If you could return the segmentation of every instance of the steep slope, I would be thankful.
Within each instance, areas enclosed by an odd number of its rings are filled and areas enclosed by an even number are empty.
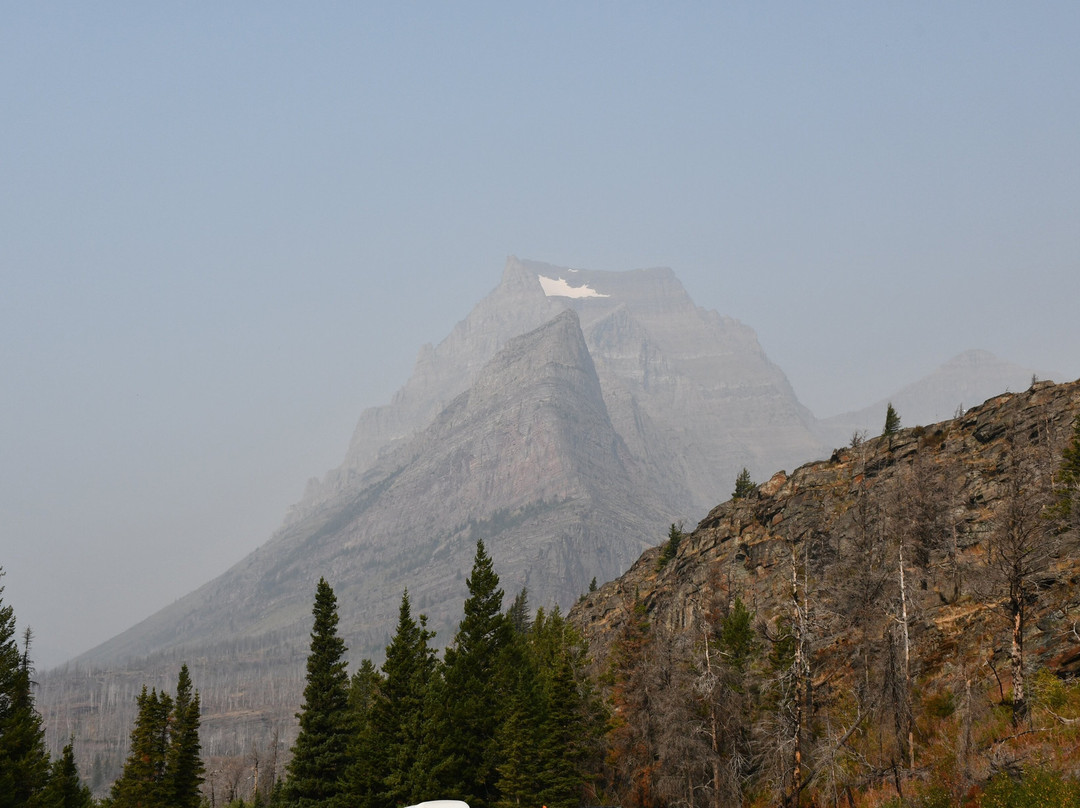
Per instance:
[[[683,515],[695,519],[731,491],[735,477],[744,465],[756,476],[827,454],[827,447],[816,438],[813,416],[801,406],[782,371],[768,360],[752,329],[734,319],[695,306],[671,270],[658,269],[623,272],[571,271],[527,261],[524,265],[543,278],[594,291],[594,296],[565,299],[579,312],[613,421],[630,446],[654,471],[656,489],[682,496]]]
[[[639,601],[652,620],[674,630],[688,630],[701,615],[702,595],[722,579],[725,590],[757,605],[762,616],[772,619],[790,607],[790,549],[809,538],[841,546],[856,534],[859,497],[872,497],[881,533],[901,530],[906,508],[921,508],[921,522],[933,514],[947,521],[933,526],[948,533],[920,566],[917,597],[920,629],[936,635],[927,645],[942,641],[942,626],[958,631],[988,619],[989,607],[953,626],[954,617],[969,608],[974,589],[983,582],[987,541],[1009,489],[1008,484],[1019,456],[1028,456],[1043,483],[1049,484],[1080,409],[1080,380],[1065,384],[1038,382],[1025,392],[1000,394],[961,416],[932,426],[902,429],[896,436],[873,438],[854,448],[837,449],[829,460],[808,463],[790,473],[778,472],[749,497],[720,504],[681,543],[675,560],[659,569],[659,547],[650,548],[623,576],[607,584],[575,606],[570,614],[585,633],[597,658],[605,657]],[[1049,564],[1046,583],[1080,584],[1080,552],[1073,547]],[[966,560],[967,596],[955,590],[950,565]],[[1080,676],[1080,643],[1059,661]],[[1041,622],[1035,635],[1048,638],[1055,623]],[[824,569],[832,557],[826,546],[819,561]],[[961,554],[945,563],[940,556],[951,552]],[[1068,608],[1054,620],[1067,618]]]
[[[697,518],[730,492],[739,469],[746,465],[756,477],[827,454],[813,418],[798,402],[782,372],[767,359],[750,327],[694,305],[674,274],[665,268],[612,273],[574,270],[511,258],[500,283],[437,347],[424,346],[413,376],[389,405],[363,413],[343,464],[312,485],[279,531],[264,545],[218,578],[43,680],[42,701],[57,742],[76,734],[87,756],[96,751],[115,764],[122,754],[133,701],[142,683],[167,687],[181,659],[188,661],[204,698],[208,744],[218,752],[242,752],[277,729],[287,740],[299,700],[312,592],[319,576],[326,576],[338,593],[344,635],[354,657],[382,655],[404,587],[445,643],[458,618],[476,540],[483,537],[508,593],[528,585],[532,605],[571,604],[594,576],[602,582],[622,573],[646,546],[660,541],[670,521]]]
[[[780,804],[796,804],[800,788],[824,803],[845,792],[853,805],[863,788],[893,794],[917,786],[951,789],[956,799],[1000,771],[1014,778],[1029,766],[1059,765],[1066,772],[1077,763],[1075,697],[1066,717],[1063,681],[1080,680],[1080,519],[1062,520],[1049,505],[1055,501],[1055,475],[1080,413],[1080,382],[1036,382],[1026,392],[998,395],[955,419],[866,441],[788,473],[779,472],[748,497],[719,504],[662,566],[659,547],[648,550],[628,572],[577,603],[569,615],[588,640],[597,671],[615,679],[623,735],[618,736],[628,790],[712,788],[712,766],[738,766],[747,779],[731,787],[764,791]],[[723,632],[736,597],[753,612],[756,625],[742,645],[726,645]],[[712,759],[704,715],[711,715],[745,745]],[[707,739],[694,750],[659,736],[673,721]],[[638,697],[650,681],[663,690],[663,700]],[[728,652],[744,655],[729,664]]]
[[[510,258],[499,285],[468,314],[437,347],[427,343],[421,347],[412,375],[387,405],[369,408],[361,414],[342,464],[319,480],[311,480],[303,498],[292,510],[288,520],[295,519],[355,484],[356,479],[375,463],[381,452],[414,436],[457,396],[469,387],[488,361],[511,339],[539,327],[566,308],[549,300],[532,275],[523,271],[516,259]]]

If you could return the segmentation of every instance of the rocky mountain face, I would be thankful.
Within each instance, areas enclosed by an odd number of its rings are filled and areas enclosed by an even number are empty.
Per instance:
[[[817,435],[814,417],[800,405],[782,372],[766,358],[752,329],[731,318],[695,306],[670,268],[621,272],[575,270],[509,258],[500,284],[437,347],[423,346],[411,378],[388,405],[367,410],[361,416],[344,463],[320,481],[313,481],[291,519],[353,485],[381,453],[424,428],[452,399],[471,385],[486,362],[510,339],[536,327],[565,310],[577,311],[612,423],[644,470],[650,485],[679,517],[696,520],[727,493],[742,466],[759,475],[828,452]]]
[[[1007,677],[1012,622],[1007,613],[1008,585],[993,562],[1003,531],[1020,529],[1012,522],[1025,504],[1045,502],[1080,407],[1080,383],[1038,382],[1025,392],[999,395],[959,417],[926,428],[915,427],[835,451],[830,458],[774,475],[749,496],[718,505],[680,544],[672,561],[659,565],[660,547],[650,548],[624,575],[584,597],[569,614],[588,639],[593,657],[602,665],[631,624],[642,621],[674,635],[699,632],[707,610],[720,600],[742,599],[766,627],[791,617],[793,588],[803,607],[813,612],[813,645],[823,667],[848,675],[857,668],[851,655],[860,621],[841,626],[838,616],[852,617],[852,586],[872,587],[861,608],[899,619],[900,541],[905,542],[906,599],[918,675],[935,687],[992,678],[996,669]],[[1080,677],[1080,635],[1076,634],[1080,594],[1080,543],[1076,525],[1063,535],[1036,510],[1024,528],[1046,539],[1027,555],[1030,612],[1023,635],[1032,667],[1043,667],[1062,677]]]

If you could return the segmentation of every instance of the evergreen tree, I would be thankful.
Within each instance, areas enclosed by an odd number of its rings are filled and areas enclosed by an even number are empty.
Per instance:
[[[527,587],[523,587],[515,599],[507,613],[507,618],[516,635],[526,635],[531,627],[531,619],[529,613],[528,604]]]
[[[41,808],[93,808],[94,803],[90,789],[81,783],[74,758],[72,740],[63,749],[61,758],[53,762],[48,785],[45,790]]]
[[[497,731],[498,759],[497,769],[499,777],[497,784],[499,795],[496,805],[500,808],[512,808],[533,803],[538,793],[538,779],[536,769],[537,754],[535,716],[531,701],[532,691],[524,681],[532,678],[519,670],[521,680],[511,697],[507,715]]]
[[[406,590],[402,595],[396,632],[386,651],[386,660],[383,667],[384,678],[381,689],[372,706],[372,730],[380,745],[378,765],[381,788],[378,804],[389,805],[411,804],[422,801],[434,786],[434,779],[438,774],[431,752],[431,692],[436,674],[436,658],[429,644],[434,635],[426,629],[426,620],[422,615],[419,622],[412,618],[410,601]]]
[[[556,606],[550,613],[538,612],[530,638],[531,666],[535,671],[539,701],[536,723],[535,766],[537,774],[536,794],[548,807],[567,808],[580,803],[593,772],[600,770],[604,754],[601,738],[606,728],[604,711],[585,672],[588,646]]]
[[[899,415],[890,401],[887,406],[885,422],[882,434],[884,436],[891,436],[897,433],[901,427],[901,420]]]
[[[662,568],[676,556],[679,545],[684,535],[679,525],[672,523],[669,530],[668,539],[662,548],[658,561],[658,568]]]
[[[167,761],[171,794],[171,805],[175,808],[198,808],[200,801],[200,787],[203,781],[204,768],[200,753],[201,749],[199,737],[200,713],[200,700],[197,692],[192,693],[192,685],[187,665],[183,664],[179,673]]]
[[[569,657],[565,652],[560,652],[554,661],[554,667],[548,678],[545,701],[546,709],[540,732],[538,756],[542,762],[539,795],[542,803],[550,808],[573,808],[580,804],[584,779],[580,767],[583,756],[582,743],[584,734],[579,709],[580,702]]]
[[[17,691],[20,681],[20,656],[15,636],[16,625],[13,608],[0,600],[0,806],[14,805],[16,756],[15,751],[15,715],[18,698]],[[0,585],[0,595],[4,591]],[[4,572],[0,568],[0,577]]]
[[[472,571],[467,581],[469,595],[464,604],[464,616],[453,641],[445,655],[445,697],[447,730],[442,734],[448,745],[442,755],[444,760],[454,762],[447,768],[452,776],[445,784],[455,795],[465,800],[474,808],[490,808],[498,799],[497,743],[496,731],[509,706],[510,677],[500,662],[511,641],[512,629],[502,610],[503,591],[482,541],[478,541]]]
[[[286,803],[300,808],[325,808],[336,805],[343,788],[343,779],[348,763],[348,744],[352,729],[348,705],[348,681],[344,657],[346,650],[344,642],[337,634],[338,615],[336,596],[326,580],[320,577],[313,608],[314,622],[307,665],[303,704],[299,713],[300,731],[293,748],[284,793]]]
[[[375,719],[376,704],[382,695],[384,680],[370,659],[364,659],[350,680],[349,697],[349,708],[352,714],[355,730],[350,751],[350,763],[345,775],[346,791],[356,808],[377,808],[380,804],[380,795],[385,766],[385,757],[383,753],[383,739],[378,735]]]
[[[732,499],[741,499],[746,497],[753,493],[756,489],[756,485],[752,480],[749,472],[747,468],[743,467],[736,479]]]
[[[720,628],[720,649],[728,663],[740,674],[744,671],[748,662],[758,652],[758,645],[753,623],[753,616],[737,596],[729,612],[722,617]]]
[[[138,711],[131,737],[131,749],[120,777],[112,786],[110,808],[166,808],[171,805],[171,784],[168,777],[167,760],[169,745],[169,720],[173,704],[168,694],[163,692],[159,695],[155,688],[148,692],[145,684],[137,700]]]
[[[193,690],[186,663],[178,676],[177,695],[175,702],[165,691],[147,690],[145,684],[137,700],[137,715],[131,736],[130,751],[121,775],[112,785],[109,808],[197,808],[201,803],[199,788],[203,780],[203,764],[200,756],[199,727],[199,696]]]
[[[32,806],[38,803],[47,784],[49,773],[49,756],[44,743],[44,734],[40,716],[35,709],[32,691],[32,668],[29,652],[32,636],[29,629],[25,629],[23,648],[21,654],[14,639],[15,621],[12,606],[3,606],[0,600],[0,806]]]
[[[32,666],[30,662],[30,629],[24,631],[23,650],[19,651],[15,636],[15,612],[11,606],[4,606],[0,597],[0,807],[37,805],[49,777],[49,752],[45,750],[44,731],[41,726],[41,717],[33,704],[32,681]],[[4,571],[0,567],[0,579]]]

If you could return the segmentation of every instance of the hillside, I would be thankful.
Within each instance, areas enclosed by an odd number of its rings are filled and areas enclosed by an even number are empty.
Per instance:
[[[934,772],[956,794],[1000,771],[1019,771],[1043,761],[1080,774],[1079,744],[1060,735],[1078,722],[1053,713],[1065,703],[1056,684],[1080,678],[1080,520],[1062,523],[1045,518],[1062,452],[1080,412],[1080,384],[1037,383],[1024,393],[998,395],[954,420],[884,436],[833,452],[832,458],[773,475],[750,496],[718,505],[680,544],[670,561],[661,565],[661,548],[652,548],[624,575],[583,598],[569,615],[586,636],[598,671],[623,671],[613,687],[623,726],[656,765],[624,775],[624,784],[661,791],[674,799],[696,777],[711,781],[707,766],[689,771],[687,749],[671,749],[661,726],[685,712],[687,733],[705,710],[693,676],[732,681],[731,650],[721,638],[738,599],[754,615],[756,652],[739,664],[756,672],[728,700],[747,706],[751,687],[774,707],[723,714],[747,744],[719,751],[724,767],[756,764],[742,773],[775,795],[902,788],[901,779],[922,788]],[[647,690],[665,677],[676,690],[681,680],[683,705],[643,704],[624,694]],[[704,653],[703,638],[712,638],[714,659]]]

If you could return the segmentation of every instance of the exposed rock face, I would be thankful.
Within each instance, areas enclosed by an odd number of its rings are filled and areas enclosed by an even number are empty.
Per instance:
[[[455,397],[467,389],[488,361],[511,339],[534,329],[551,319],[566,307],[545,295],[534,275],[526,271],[516,259],[510,259],[498,287],[475,307],[438,346],[424,345],[420,350],[412,377],[395,395],[390,404],[365,410],[360,417],[343,464],[320,482],[311,485],[304,499],[296,508],[300,512],[348,486],[355,477],[370,468],[383,449],[412,435],[429,424]]]
[[[767,359],[752,329],[735,320],[695,306],[670,268],[615,272],[574,270],[510,257],[501,282],[438,346],[422,348],[412,377],[387,406],[369,409],[361,416],[344,464],[310,487],[292,519],[353,485],[383,451],[421,430],[455,397],[470,386],[482,367],[507,341],[570,308],[578,312],[612,423],[642,467],[652,490],[680,517],[696,520],[728,493],[742,466],[759,476],[816,456],[825,456],[829,449],[818,437],[813,416],[799,404],[783,373]]]
[[[843,670],[846,632],[829,630],[827,616],[842,613],[841,596],[845,575],[851,580],[887,573],[856,565],[850,550],[869,517],[875,531],[902,530],[904,519],[934,527],[944,539],[916,560],[914,544],[908,546],[912,643],[919,651],[919,676],[946,678],[983,665],[989,657],[1005,668],[1010,626],[1001,609],[1004,597],[987,562],[987,540],[1000,521],[1021,452],[1030,458],[1036,472],[1048,483],[1080,407],[1080,383],[1038,383],[1025,393],[999,395],[960,417],[928,428],[909,428],[892,437],[873,438],[856,448],[837,450],[828,461],[809,463],[788,474],[779,471],[750,497],[718,505],[680,545],[675,559],[658,570],[659,547],[648,550],[625,575],[593,592],[571,610],[571,618],[585,633],[595,658],[603,661],[624,629],[643,610],[649,622],[677,632],[694,631],[711,597],[739,597],[768,622],[790,614],[792,549],[802,576],[809,563],[815,613],[821,616],[819,653],[835,656],[834,665]],[[1073,631],[1080,599],[1080,553],[1075,536],[1056,547],[1035,585],[1047,593],[1027,627],[1026,642],[1033,660],[1062,675],[1080,676],[1080,642]],[[859,507],[859,502],[873,502],[873,513]]]
[[[219,751],[243,752],[274,723],[288,739],[300,694],[312,594],[319,576],[326,576],[338,594],[342,634],[354,658],[381,655],[395,621],[401,592],[407,587],[416,610],[426,613],[440,643],[448,641],[459,616],[477,538],[483,538],[509,595],[527,585],[532,605],[571,604],[595,578],[606,581],[622,572],[676,520],[699,517],[729,490],[743,465],[758,473],[824,453],[809,414],[798,403],[781,371],[768,361],[749,327],[696,307],[671,271],[579,272],[510,258],[501,282],[439,346],[422,348],[413,376],[389,404],[363,413],[343,464],[310,488],[278,532],[253,554],[195,592],[76,660],[73,675],[48,677],[40,703],[57,718],[79,714],[73,707],[101,704],[101,692],[135,694],[143,681],[166,686],[183,658],[203,694],[207,744]],[[89,755],[96,735],[107,748],[107,737],[125,737],[130,716],[119,708],[115,727],[51,723],[64,739],[74,731]],[[231,682],[248,666],[273,687]]]

